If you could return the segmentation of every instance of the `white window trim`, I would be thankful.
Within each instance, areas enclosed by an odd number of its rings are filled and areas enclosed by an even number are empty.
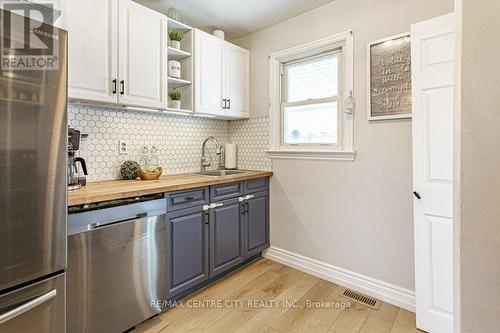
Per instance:
[[[339,111],[342,115],[341,141],[342,145],[308,147],[304,146],[282,145],[281,134],[282,129],[281,114],[281,64],[290,61],[337,48],[342,47],[342,71],[343,82],[342,87],[343,91],[339,92],[339,99],[352,95],[353,89],[353,35],[351,30],[311,42],[295,47],[273,53],[269,56],[270,94],[269,108],[270,122],[270,150],[267,151],[269,157],[275,159],[302,159],[327,160],[354,161],[356,153],[353,147],[353,115],[352,110],[345,108],[344,103],[340,103]]]

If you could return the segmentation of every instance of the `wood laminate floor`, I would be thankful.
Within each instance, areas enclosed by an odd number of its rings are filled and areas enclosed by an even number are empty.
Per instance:
[[[302,332],[348,332],[379,333],[422,332],[415,328],[415,314],[383,302],[377,311],[353,302],[347,307],[349,300],[339,296],[340,286],[267,259],[258,259],[182,301],[182,305],[171,308],[159,315],[137,326],[133,333],[204,332],[222,333],[235,332],[275,333]]]

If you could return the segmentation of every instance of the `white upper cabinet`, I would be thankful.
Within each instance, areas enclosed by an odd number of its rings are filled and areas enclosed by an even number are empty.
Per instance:
[[[114,89],[117,78],[117,33],[116,35],[118,0],[65,0],[62,9],[63,17],[59,19],[64,22],[63,26],[68,30],[68,94],[70,99],[78,99],[112,103],[117,103],[117,95]]]
[[[210,114],[218,116],[225,116],[224,101],[224,89],[223,85],[224,75],[224,41],[214,36],[199,30],[195,30],[195,75],[194,79],[195,87],[195,112],[199,113]]]
[[[61,7],[63,13],[60,22],[68,31],[69,58],[68,79],[68,98],[75,100],[82,100],[157,108],[166,108],[166,17],[154,11],[129,0],[63,0]]]
[[[130,0],[61,0],[61,8],[62,16],[55,22],[68,31],[69,58],[68,81],[68,96],[70,100],[81,100],[93,102],[174,111],[168,104],[168,90],[176,88],[181,92],[181,112],[212,115],[222,119],[241,119],[250,117],[250,58],[249,51],[202,31],[194,29]],[[168,46],[168,29],[176,29],[185,34],[180,51]],[[182,78],[168,77],[167,60],[176,60],[181,63]]]
[[[227,101],[226,104],[226,116],[230,117],[245,118],[249,118],[250,104],[250,66],[249,51],[240,47],[229,43],[225,43],[225,97]]]
[[[232,118],[248,118],[250,114],[249,105],[250,92],[249,53],[248,51],[214,36],[199,30],[195,30],[195,48],[194,52],[195,64],[194,88],[195,90],[195,113],[210,114],[229,119]]]
[[[166,30],[167,22],[164,16],[130,0],[119,0],[119,50],[118,54],[119,64],[119,103],[123,104],[157,108],[167,108],[166,75],[167,43]]]

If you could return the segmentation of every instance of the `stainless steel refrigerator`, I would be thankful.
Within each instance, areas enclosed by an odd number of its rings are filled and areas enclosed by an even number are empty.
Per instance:
[[[67,95],[67,32],[13,14],[7,15],[5,11],[1,11],[2,62],[7,57],[46,59],[51,58],[58,63],[49,69],[26,67],[22,68],[4,67],[0,68],[0,333],[65,332],[65,281],[67,232],[66,227],[67,202],[66,197]]]

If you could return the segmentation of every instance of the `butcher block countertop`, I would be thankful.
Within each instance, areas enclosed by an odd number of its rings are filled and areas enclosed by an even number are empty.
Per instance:
[[[272,176],[273,173],[268,171],[245,171],[247,172],[232,175],[213,177],[199,175],[195,175],[190,173],[176,174],[164,176],[157,180],[141,181],[143,180],[119,180],[92,182],[87,183],[87,185],[78,190],[68,192],[68,206],[78,205],[91,203],[139,196],[180,190],[234,182],[268,176]]]

